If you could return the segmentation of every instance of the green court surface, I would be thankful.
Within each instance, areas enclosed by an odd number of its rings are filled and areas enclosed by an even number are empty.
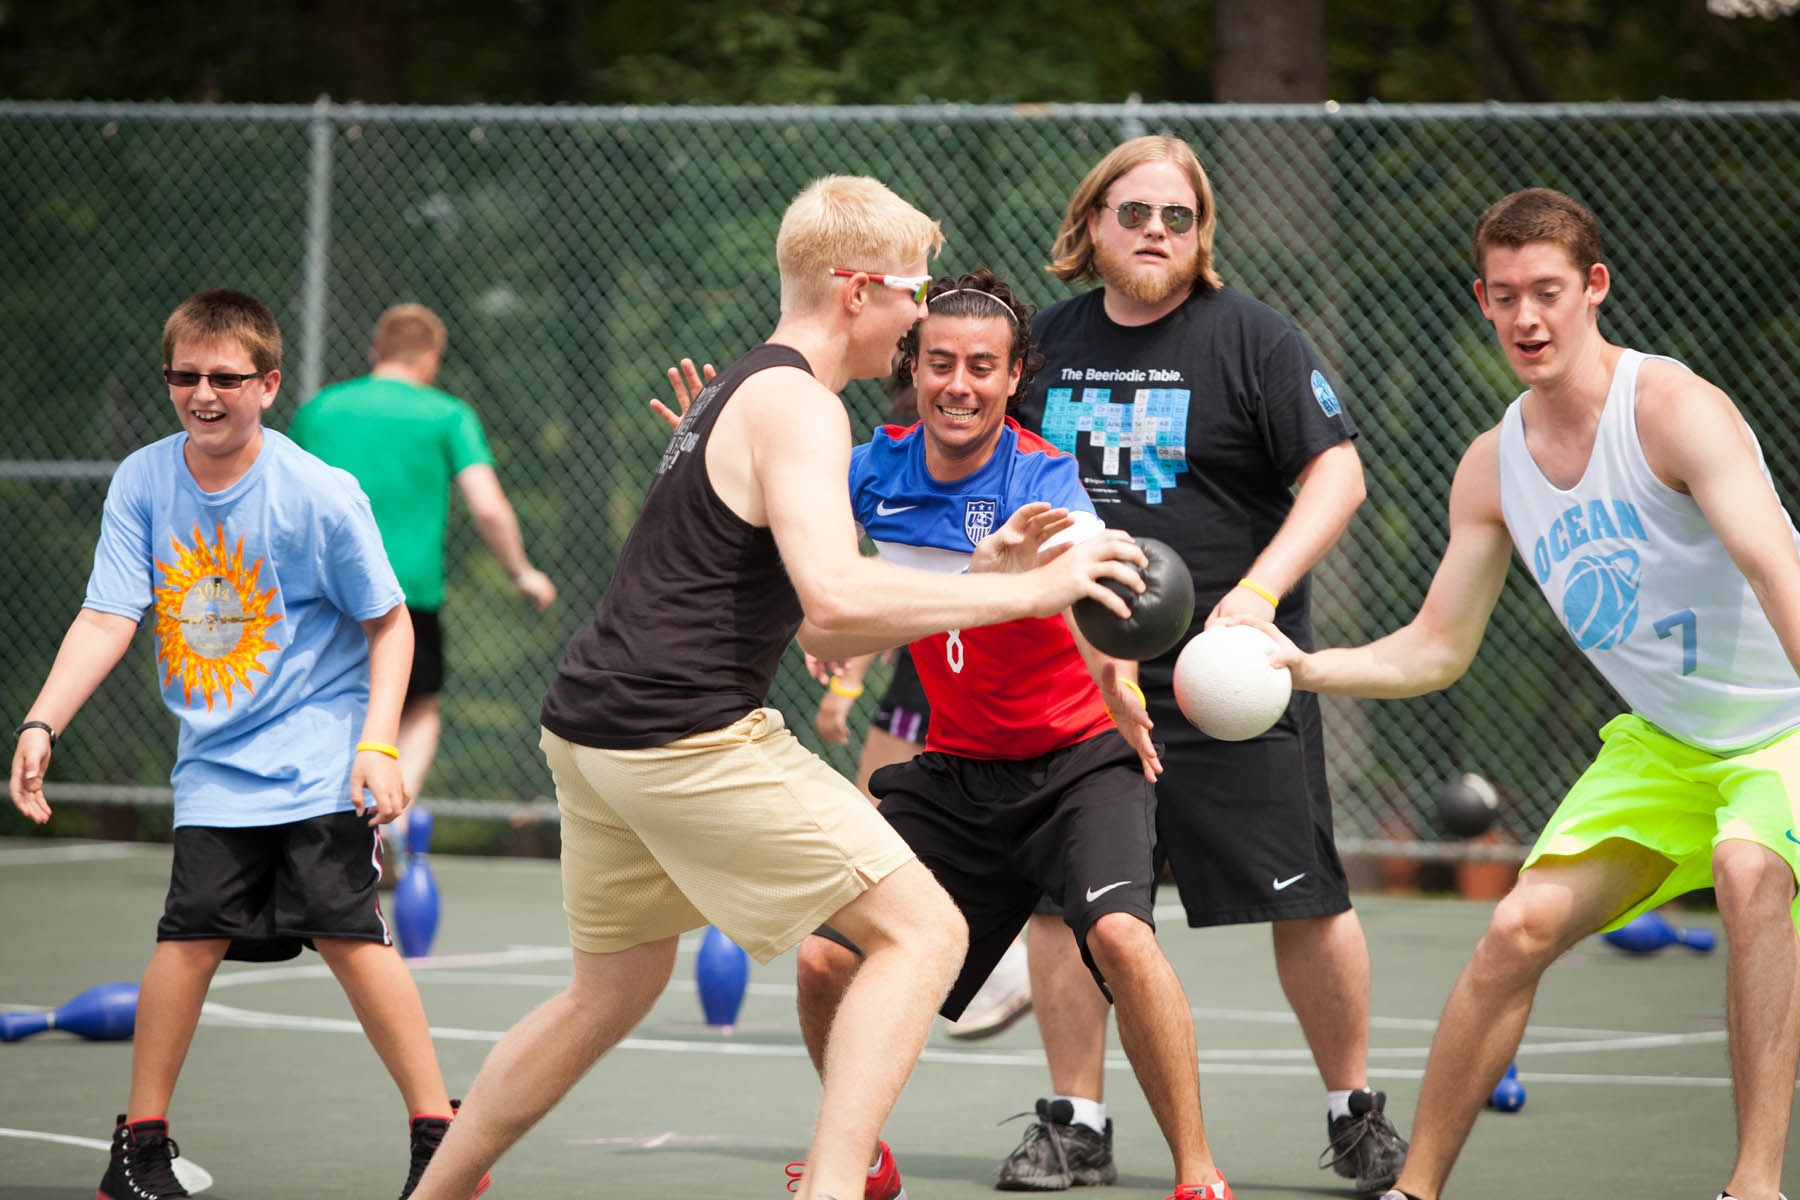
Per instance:
[[[1483,1113],[1447,1193],[1454,1200],[1543,1195],[1712,1197],[1727,1178],[1735,1138],[1722,1019],[1724,951],[1702,957],[1679,947],[1636,959],[1590,939],[1547,975],[1517,1064],[1529,1098],[1518,1114]],[[728,1036],[705,1028],[692,983],[695,936],[685,938],[674,982],[647,1020],[498,1165],[491,1197],[784,1195],[784,1164],[803,1155],[818,1094],[793,1019],[793,954],[754,968],[740,1026]],[[172,1106],[172,1131],[185,1156],[215,1179],[204,1195],[236,1200],[395,1196],[405,1175],[406,1113],[321,960],[310,954],[286,965],[226,964],[219,973]],[[1190,931],[1165,907],[1161,938],[1194,1006],[1209,1141],[1237,1194],[1247,1200],[1352,1194],[1315,1162],[1325,1142],[1321,1086],[1275,978],[1266,926]],[[52,1007],[88,986],[141,973],[167,881],[167,846],[0,839],[0,1007]],[[551,861],[436,857],[445,915],[433,957],[414,964],[452,1094],[467,1086],[494,1040],[568,977],[557,868]],[[913,1200],[965,1200],[992,1195],[993,1170],[1027,1125],[1003,1122],[1048,1089],[1034,1023],[1027,1019],[987,1042],[956,1042],[937,1029],[886,1130]],[[89,1200],[105,1167],[105,1141],[126,1094],[130,1047],[51,1032],[0,1047],[0,1200]],[[1411,1125],[1420,1073],[1437,1012],[1486,919],[1487,903],[1369,896],[1359,900],[1375,969],[1371,1073],[1403,1132]],[[1107,1081],[1121,1180],[1108,1195],[1155,1200],[1169,1192],[1169,1159],[1114,1038]]]

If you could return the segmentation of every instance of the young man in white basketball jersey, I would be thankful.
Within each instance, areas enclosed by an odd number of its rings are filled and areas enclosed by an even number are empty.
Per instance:
[[[1475,227],[1476,295],[1525,391],[1465,452],[1449,493],[1449,543],[1418,615],[1405,627],[1369,645],[1301,653],[1264,623],[1298,688],[1368,697],[1406,697],[1445,687],[1463,675],[1476,653],[1516,548],[1571,636],[1633,709],[1604,726],[1600,753],[1552,816],[1450,995],[1426,1065],[1409,1157],[1389,1200],[1436,1200],[1479,1111],[1518,1048],[1541,973],[1570,946],[1688,890],[1714,886],[1729,946],[1726,1016],[1739,1135],[1735,1161],[1721,1197],[1776,1200],[1800,1048],[1799,945],[1791,913],[1800,866],[1800,736],[1800,538],[1774,492],[1755,437],[1726,394],[1677,363],[1609,344],[1596,321],[1611,284],[1594,215],[1565,194],[1531,188],[1494,203]],[[1695,1152],[1696,1171],[1724,1171],[1717,1148]]]

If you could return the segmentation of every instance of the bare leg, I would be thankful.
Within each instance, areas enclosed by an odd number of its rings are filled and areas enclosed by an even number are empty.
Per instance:
[[[230,943],[223,939],[159,941],[153,951],[140,984],[131,1062],[131,1079],[127,1110],[128,1121],[166,1118],[174,1087],[195,1032],[210,982]]]
[[[1088,947],[1113,993],[1120,1040],[1171,1151],[1177,1184],[1207,1184],[1217,1181],[1218,1173],[1206,1141],[1201,1114],[1196,1047],[1191,1009],[1180,983],[1156,942],[1154,931],[1148,924],[1128,914],[1114,913],[1102,916],[1088,932]]]
[[[501,1155],[543,1117],[605,1052],[621,1041],[651,1008],[673,971],[677,941],[671,937],[607,955],[574,951],[574,977],[567,988],[521,1020],[491,1051],[463,1106],[414,1193],[415,1200],[468,1200],[482,1176]]]
[[[399,751],[399,761],[408,795],[416,802],[422,795],[426,778],[433,763],[441,734],[441,718],[438,696],[433,693],[415,695],[406,702],[402,712],[396,738],[396,747]],[[403,826],[396,832],[405,832]]]
[[[1669,868],[1668,860],[1634,844],[1610,840],[1580,858],[1543,860],[1522,874],[1511,892],[1497,904],[1487,929],[1452,990],[1434,1036],[1421,1089],[1409,1152],[1397,1187],[1424,1200],[1436,1200],[1485,1101],[1517,1051],[1542,973],[1560,954],[1651,890]]]
[[[1283,991],[1298,1020],[1327,1090],[1349,1090],[1366,1087],[1370,1008],[1370,970],[1368,950],[1360,920],[1354,910],[1328,916],[1272,922],[1275,961]]]
[[[1057,1095],[1102,1101],[1104,1097],[1104,1061],[1107,1033],[1108,1004],[1083,960],[1072,933],[1060,917],[1034,913],[1027,927],[1028,960],[1035,1016],[1048,1061],[1053,1092]],[[1191,1039],[1191,1014],[1186,1014]]]
[[[864,960],[841,999],[827,1039],[820,1111],[799,1194],[800,1200],[814,1200],[822,1194],[849,1200],[861,1197],[880,1130],[919,1056],[934,1016],[955,977],[966,948],[967,932],[960,914],[924,866],[915,860],[886,877],[832,917],[830,922],[864,950]]]
[[[401,1092],[408,1115],[450,1116],[449,1101],[416,982],[395,948],[374,942],[318,939],[315,945],[344,991],[368,1039]]]
[[[1738,1131],[1738,1154],[1726,1191],[1738,1200],[1774,1200],[1778,1192],[1797,1063],[1800,1059],[1800,1003],[1796,1000],[1800,954],[1790,912],[1795,886],[1793,873],[1781,857],[1753,842],[1731,838],[1714,847],[1713,862],[1717,897],[1729,948],[1727,971],[1727,1019]]]
[[[799,947],[796,972],[799,1021],[804,1043],[816,1071],[823,1075],[825,1066],[827,1037],[839,1006],[861,963],[860,956],[838,943],[820,936],[808,936]]]

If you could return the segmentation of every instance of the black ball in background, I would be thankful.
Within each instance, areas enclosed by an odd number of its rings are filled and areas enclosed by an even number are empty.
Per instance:
[[[1470,773],[1448,780],[1437,790],[1436,801],[1439,821],[1444,830],[1456,837],[1469,838],[1480,836],[1492,826],[1498,815],[1498,797],[1493,785],[1481,776]]]
[[[1195,599],[1191,573],[1183,560],[1165,542],[1151,538],[1136,538],[1149,563],[1141,572],[1147,587],[1141,595],[1112,580],[1104,583],[1132,606],[1131,617],[1120,619],[1094,599],[1081,599],[1072,607],[1076,623],[1087,640],[1102,653],[1115,658],[1141,661],[1156,658],[1173,648],[1185,634],[1193,619]]]

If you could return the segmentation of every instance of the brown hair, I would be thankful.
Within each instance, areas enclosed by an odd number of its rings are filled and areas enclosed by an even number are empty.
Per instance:
[[[1095,164],[1072,193],[1051,251],[1051,261],[1045,269],[1065,282],[1099,278],[1093,266],[1094,250],[1087,223],[1089,214],[1101,202],[1110,186],[1122,175],[1146,162],[1169,161],[1182,170],[1196,193],[1198,209],[1194,234],[1197,244],[1196,264],[1200,281],[1213,290],[1223,286],[1213,262],[1213,245],[1216,226],[1216,209],[1210,181],[1192,148],[1184,141],[1171,135],[1147,135],[1121,143]]]
[[[171,363],[177,344],[186,341],[209,343],[235,339],[244,349],[260,373],[279,369],[282,359],[282,337],[274,316],[264,304],[246,293],[228,289],[211,289],[196,293],[181,303],[166,319],[162,334],[162,358],[165,366]]]
[[[1599,224],[1590,210],[1562,192],[1546,188],[1530,188],[1511,193],[1488,208],[1477,221],[1472,241],[1472,256],[1479,276],[1485,276],[1485,254],[1490,247],[1517,248],[1532,243],[1548,243],[1562,248],[1584,276],[1593,265],[1602,261],[1603,251]]]
[[[395,362],[413,365],[429,354],[442,351],[447,343],[447,331],[442,321],[429,307],[416,303],[402,303],[390,307],[382,313],[376,324],[371,345],[371,356],[376,363]]]
[[[1017,298],[1009,286],[997,278],[991,270],[983,268],[959,276],[934,280],[927,293],[929,315],[966,318],[1008,317],[1012,334],[1006,364],[1008,371],[1014,362],[1021,364],[1021,374],[1008,400],[1008,410],[1015,409],[1044,360],[1033,343],[1031,328],[1034,307]],[[920,350],[920,322],[912,326],[898,342],[899,358],[894,379],[897,389],[913,388],[912,363]]]

